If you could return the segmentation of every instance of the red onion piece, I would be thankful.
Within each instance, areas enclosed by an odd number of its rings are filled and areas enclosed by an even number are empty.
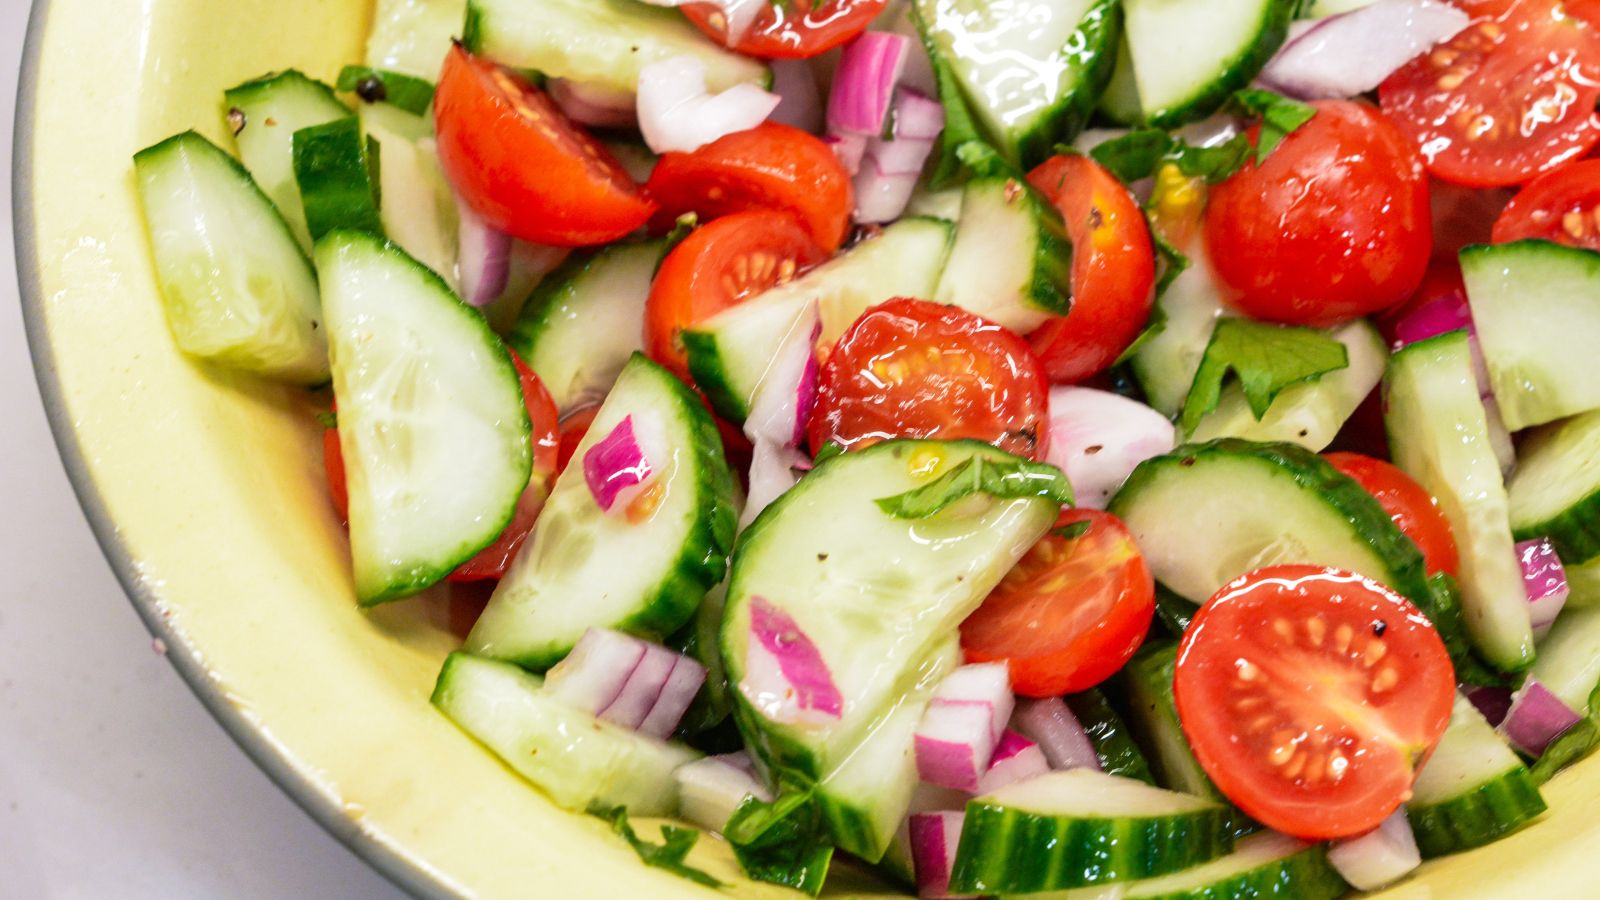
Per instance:
[[[948,675],[936,688],[931,703],[967,703],[980,704],[989,708],[991,712],[989,730],[991,742],[998,743],[1003,735],[1015,704],[1015,698],[1011,691],[1008,665],[1002,662],[963,665]]]
[[[605,87],[556,78],[548,81],[548,91],[552,99],[570,119],[585,126],[603,128],[627,128],[636,125],[636,101],[633,94]]]
[[[936,786],[972,793],[978,790],[980,780],[988,769],[995,749],[995,741],[989,728],[995,710],[988,704],[977,702],[942,702],[935,700],[929,704],[916,731],[914,745],[919,775],[923,781]]]
[[[977,794],[986,795],[1009,785],[1048,773],[1051,767],[1037,744],[1014,731],[1006,730],[995,750],[988,770],[979,781]]]
[[[1464,294],[1450,293],[1431,300],[1409,313],[1395,325],[1393,348],[1398,349],[1411,344],[1453,331],[1474,328],[1469,307]]]
[[[812,301],[798,316],[780,345],[756,393],[742,430],[753,445],[748,495],[739,527],[746,527],[768,505],[798,482],[793,469],[809,464],[809,459],[796,449],[805,438],[805,427],[816,399],[817,367],[814,345],[822,329],[818,305]]]
[[[753,128],[765,120],[781,102],[779,97],[749,83],[737,84],[714,96],[707,91],[705,64],[696,58],[680,56],[647,65],[640,72],[637,94],[637,112],[640,130],[649,149],[658,154],[670,151],[689,152],[728,134]]]
[[[1464,689],[1465,696],[1488,722],[1491,726],[1497,726],[1503,722],[1512,704],[1513,691],[1509,688],[1489,686],[1475,686]]]
[[[548,693],[565,703],[597,715],[613,703],[623,691],[632,674],[646,654],[646,642],[614,630],[589,628],[580,638],[566,658],[546,672],[544,688]]]
[[[1581,716],[1540,683],[1531,678],[1515,693],[1505,720],[1496,728],[1512,746],[1531,757],[1539,757],[1550,743],[1581,720]]]
[[[1405,810],[1402,806],[1375,829],[1362,836],[1333,842],[1327,853],[1328,861],[1351,886],[1361,891],[1372,891],[1399,880],[1421,865],[1421,857]]]
[[[794,448],[761,441],[753,444],[752,459],[749,474],[749,485],[739,523],[740,530],[749,526],[766,507],[797,484],[800,477],[795,473],[810,464],[810,459]]]
[[[1171,421],[1146,405],[1110,392],[1088,388],[1065,386],[1052,388],[1049,399],[1050,429],[1046,459],[1064,472],[1072,485],[1078,506],[1103,509],[1134,468],[1145,460],[1171,451],[1176,444],[1176,431]]]
[[[511,236],[488,225],[458,193],[456,200],[459,221],[458,240],[458,262],[462,299],[476,307],[481,307],[496,299],[505,289],[509,277],[513,240]]]
[[[741,752],[703,758],[679,767],[674,773],[679,795],[679,815],[686,820],[708,830],[720,832],[746,797],[753,796],[764,802],[771,802],[771,792],[755,776],[753,766],[747,754]]]
[[[706,669],[700,662],[682,654],[675,654],[674,667],[658,694],[657,700],[637,729],[642,734],[665,740],[675,731],[706,679]]]
[[[845,135],[829,134],[822,139],[829,145],[847,172],[853,176],[859,172],[869,140],[867,136],[856,134]]]
[[[958,896],[949,893],[949,881],[964,819],[964,811],[942,811],[913,814],[909,820],[909,833],[919,898],[950,898]]]
[[[830,131],[874,136],[883,132],[898,81],[905,66],[913,42],[906,35],[867,31],[845,46],[834,76],[829,100],[827,119]]]
[[[1102,765],[1093,743],[1079,721],[1060,697],[1035,700],[1019,700],[1012,721],[1012,728],[1037,743],[1052,769],[1090,768],[1102,771]]]
[[[1467,14],[1440,0],[1380,0],[1360,9],[1318,21],[1283,46],[1262,71],[1260,79],[1289,95],[1305,99],[1329,99],[1353,97],[1371,90],[1412,59],[1467,27],[1471,20]]]
[[[843,699],[819,650],[788,613],[774,606],[763,597],[753,597],[750,606],[751,623],[744,675],[738,687],[752,705],[770,720],[783,724],[822,725],[838,720],[843,712]]]
[[[802,59],[774,59],[769,62],[773,77],[772,91],[780,97],[780,103],[769,117],[770,121],[788,125],[812,133],[822,130],[824,117],[820,95],[809,63]]]
[[[895,95],[895,131],[892,139],[870,138],[854,180],[855,204],[853,219],[862,224],[883,224],[898,218],[905,210],[924,165],[944,124],[943,108],[940,104],[914,91],[904,90]]]
[[[659,699],[662,691],[674,668],[678,654],[659,645],[646,643],[643,655],[616,698],[599,715],[600,719],[634,731],[641,725]]]
[[[1554,622],[1566,603],[1570,592],[1564,567],[1551,541],[1547,537],[1519,542],[1516,547],[1530,604],[1530,612],[1535,635],[1542,636]]]
[[[629,415],[616,425],[610,433],[589,448],[583,459],[584,476],[593,497],[602,510],[609,512],[614,508],[625,508],[633,495],[651,478],[655,470],[639,439],[633,416]]]

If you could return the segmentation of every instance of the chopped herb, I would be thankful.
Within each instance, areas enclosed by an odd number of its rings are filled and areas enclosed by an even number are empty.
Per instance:
[[[315,414],[316,420],[325,428],[337,428],[337,412],[331,411],[319,412]]]
[[[624,807],[602,808],[590,808],[590,813],[610,822],[614,831],[625,839],[645,864],[668,871],[708,887],[717,888],[725,886],[722,882],[703,871],[683,862],[701,834],[698,830],[662,824],[661,831],[664,843],[659,845],[648,842],[638,837],[629,823],[626,811]]]
[[[1249,157],[1251,148],[1244,135],[1236,135],[1221,145],[1209,147],[1191,145],[1160,129],[1146,128],[1136,130],[1098,145],[1088,155],[1125,183],[1131,183],[1153,176],[1164,163],[1173,162],[1184,175],[1193,178],[1201,178],[1212,184],[1223,181],[1238,171]]]
[[[1088,530],[1091,523],[1087,520],[1072,523],[1052,530],[1051,534],[1067,540],[1075,540],[1083,536]]]
[[[1255,152],[1255,161],[1259,165],[1281,144],[1284,139],[1316,116],[1316,109],[1308,104],[1287,98],[1270,91],[1258,89],[1245,89],[1234,94],[1229,103],[1247,116],[1261,118],[1261,127]]]
[[[1586,717],[1581,719],[1559,735],[1546,747],[1543,753],[1529,769],[1535,784],[1543,784],[1565,767],[1587,756],[1600,742],[1600,728],[1593,719]]]
[[[817,466],[828,460],[841,455],[846,452],[844,445],[834,441],[829,441],[822,446],[815,454],[813,458],[813,467]]]
[[[748,796],[727,823],[724,833],[745,873],[753,879],[790,887],[816,896],[823,886],[834,850],[821,811],[810,790],[786,789],[770,804]]]
[[[1225,378],[1230,370],[1236,375],[1254,416],[1259,420],[1280,392],[1290,386],[1348,366],[1348,353],[1344,346],[1324,333],[1314,329],[1266,324],[1238,318],[1224,318],[1217,321],[1183,408],[1180,423],[1185,434],[1192,434],[1202,418],[1217,407]]]
[[[1073,502],[1071,487],[1064,474],[1056,467],[1048,464],[1023,460],[1000,462],[972,456],[930,483],[901,494],[876,500],[878,507],[893,517],[905,519],[921,519],[931,517],[964,497],[981,494],[1001,499],[1036,497],[1049,499],[1065,506]]]

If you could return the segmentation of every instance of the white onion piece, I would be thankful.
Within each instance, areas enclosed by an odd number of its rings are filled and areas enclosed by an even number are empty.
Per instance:
[[[1542,755],[1549,744],[1570,728],[1580,722],[1582,717],[1546,687],[1530,677],[1514,695],[1505,718],[1496,729],[1515,748],[1533,758]]]
[[[763,802],[771,802],[771,792],[754,776],[748,755],[742,752],[706,757],[684,765],[674,771],[679,797],[679,815],[684,819],[707,830],[720,832],[746,797],[753,796]]]
[[[1372,90],[1412,59],[1467,27],[1471,20],[1467,14],[1440,0],[1380,0],[1359,10],[1321,20],[1287,42],[1261,72],[1261,80],[1290,95],[1305,99],[1330,99],[1351,97]]]
[[[1003,735],[995,750],[988,770],[979,781],[977,794],[986,795],[1006,786],[1048,773],[1050,769],[1048,761],[1037,744],[1014,731],[1007,730]]]
[[[1110,392],[1080,387],[1065,386],[1052,388],[1049,398],[1050,430],[1047,460],[1067,474],[1078,506],[1103,509],[1134,468],[1142,461],[1171,451],[1176,444],[1176,431],[1172,422],[1148,406]]]
[[[676,730],[706,679],[706,669],[700,662],[682,654],[675,654],[675,664],[670,675],[658,694],[657,700],[637,729],[642,734],[665,740]]]
[[[805,59],[774,59],[769,63],[773,76],[773,92],[779,96],[780,102],[768,120],[813,133],[819,132],[823,125],[823,110],[820,95],[809,64]]]
[[[616,698],[599,715],[600,719],[631,730],[637,729],[644,721],[660,697],[662,690],[673,672],[678,654],[659,645],[646,644],[644,654],[636,666]]]
[[[545,674],[544,690],[551,696],[567,704],[596,715],[612,704],[622,692],[630,677],[646,653],[646,642],[614,630],[590,628],[579,639],[570,653]]]
[[[692,57],[680,56],[647,65],[641,71],[636,95],[639,126],[648,147],[657,154],[672,151],[689,152],[728,134],[752,128],[764,121],[780,103],[780,97],[748,83],[737,84],[716,95],[708,94],[704,62]]]
[[[1421,857],[1405,810],[1402,806],[1375,829],[1362,836],[1332,842],[1327,854],[1328,861],[1351,886],[1363,891],[1375,890],[1402,878],[1421,865]]]
[[[456,200],[459,222],[457,243],[459,274],[462,299],[476,307],[481,307],[496,299],[505,289],[509,277],[513,242],[512,236],[491,226],[458,194]]]
[[[1011,724],[1015,730],[1036,743],[1053,769],[1090,768],[1098,770],[1103,768],[1095,748],[1086,731],[1063,700],[1059,697],[1036,700],[1022,700],[1018,702]]]
[[[552,99],[570,119],[585,126],[601,128],[627,128],[636,124],[636,101],[633,94],[601,86],[555,78],[549,80],[547,87]]]
[[[957,896],[949,893],[949,881],[964,819],[964,811],[942,811],[913,814],[909,821],[909,834],[919,898],[949,898]]]

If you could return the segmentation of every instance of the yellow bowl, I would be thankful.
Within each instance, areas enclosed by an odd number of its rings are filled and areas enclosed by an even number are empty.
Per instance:
[[[23,300],[38,377],[61,450],[88,517],[134,604],[195,692],[252,757],[318,821],[396,882],[420,895],[691,897],[710,892],[644,865],[596,819],[561,812],[433,710],[427,701],[439,663],[455,642],[437,596],[364,613],[353,602],[345,538],[325,498],[318,435],[305,394],[194,365],[178,353],[165,326],[132,188],[130,157],[136,150],[191,126],[221,141],[220,93],[224,88],[265,71],[293,66],[325,79],[361,56],[370,3],[331,0],[39,0],[30,26],[17,128],[16,221]],[[1588,812],[1600,792],[1600,761],[1558,777],[1545,792],[1552,808],[1544,821],[1490,847],[1432,864],[1391,894],[1397,897],[1598,896],[1600,818]],[[735,873],[726,854],[714,846],[696,852],[702,864],[731,881]],[[835,894],[872,892],[866,883],[832,885]],[[741,896],[771,891],[741,883]]]

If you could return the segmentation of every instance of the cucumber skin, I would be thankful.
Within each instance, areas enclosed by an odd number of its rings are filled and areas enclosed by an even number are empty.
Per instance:
[[[1156,782],[1147,761],[1132,738],[1128,728],[1099,689],[1091,689],[1082,693],[1066,696],[1065,701],[1088,735],[1106,773],[1135,779],[1154,786]]]
[[[1575,566],[1600,557],[1600,485],[1590,492],[1566,507],[1562,512],[1542,520],[1530,522],[1517,522],[1513,508],[1513,536],[1519,541],[1549,537],[1564,565]],[[1559,442],[1559,432],[1589,425],[1599,413],[1587,413],[1548,427],[1556,431],[1541,431],[1525,445],[1520,455],[1525,459],[1540,452],[1546,444]],[[1512,474],[1507,484],[1508,497],[1514,493],[1521,470]]]
[[[1147,895],[1139,900],[1238,900],[1245,897],[1254,900],[1334,900],[1347,894],[1351,889],[1328,861],[1326,845],[1315,845],[1290,857],[1239,875],[1193,890]]]
[[[1018,140],[1014,160],[1025,169],[1031,169],[1054,155],[1054,147],[1060,143],[1070,143],[1089,122],[1114,71],[1123,29],[1122,0],[1100,0],[1085,13],[1074,36],[1083,36],[1080,44],[1084,49],[1074,56],[1074,65],[1080,67],[1077,85],[1071,93],[1061,101],[1052,115],[1043,119]]]
[[[377,194],[369,165],[373,160],[366,155],[370,149],[362,136],[359,119],[353,116],[301,130],[293,138],[295,179],[299,185],[308,228],[314,242],[337,229],[365,232],[383,238],[384,232],[378,210]]]
[[[1178,646],[1177,641],[1148,641],[1107,686],[1126,721],[1138,723],[1152,716],[1161,719],[1161,729],[1182,737],[1182,732],[1174,698],[1173,687]],[[1142,753],[1154,785],[1226,803],[1227,799],[1212,783],[1184,741],[1182,748],[1185,759],[1164,759],[1161,751],[1162,736],[1154,733],[1154,728],[1133,728],[1129,733]]]
[[[695,331],[687,329],[679,333],[686,351],[691,378],[704,394],[718,415],[732,422],[743,422],[749,412],[738,391],[729,382],[722,366],[718,364],[720,357],[717,348],[717,336],[712,333]]]
[[[1545,811],[1546,805],[1530,772],[1520,767],[1505,773],[1469,792],[1431,806],[1421,807],[1414,805],[1407,808],[1407,816],[1424,860],[1482,846],[1518,829]]]
[[[1219,806],[1176,815],[1131,819],[1058,819],[987,804],[981,798],[969,802],[949,886],[951,893],[1032,893],[1159,876],[1194,866],[1230,852],[1234,844],[1228,809]]]
[[[1228,64],[1222,76],[1208,84],[1205,88],[1176,105],[1156,111],[1145,110],[1146,124],[1159,128],[1168,129],[1204,118],[1224,106],[1235,92],[1246,87],[1283,45],[1288,35],[1288,29],[1300,5],[1300,0],[1273,0],[1257,33],[1257,40],[1242,54]]]
[[[1038,226],[1039,242],[1032,271],[1034,276],[1024,292],[1029,306],[1064,317],[1070,313],[1072,306],[1072,262],[1074,257],[1073,246],[1060,213],[1043,196],[1024,180],[1018,182],[1033,208],[1034,220]]]

